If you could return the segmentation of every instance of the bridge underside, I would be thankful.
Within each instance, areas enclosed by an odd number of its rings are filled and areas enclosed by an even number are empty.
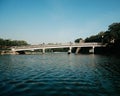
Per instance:
[[[53,48],[47,49],[41,49],[37,50],[39,49],[35,50],[26,50],[16,51],[18,55],[19,54],[42,54],[43,52],[43,54],[47,52],[68,52],[68,54],[72,53],[72,52],[76,54],[83,53],[94,53],[94,49],[96,48],[90,47],[81,47],[83,48],[80,47],[76,48],[78,47],[74,48],[61,48],[63,49],[59,48],[55,48],[51,49]]]
[[[15,51],[19,54],[25,54],[25,51]]]
[[[18,54],[43,54],[47,52],[68,52],[69,48],[51,48],[47,49],[41,49],[27,50],[20,50],[14,51]]]

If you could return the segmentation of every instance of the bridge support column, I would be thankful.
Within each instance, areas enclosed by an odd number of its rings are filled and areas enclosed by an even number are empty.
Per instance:
[[[72,50],[72,47],[69,47],[68,54],[71,54]]]
[[[92,49],[89,50],[89,52],[94,54],[94,51],[95,47],[93,45]]]
[[[77,47],[75,54],[78,54],[81,48],[82,47]],[[79,44],[84,43],[84,41],[80,39],[79,42]]]
[[[81,48],[82,47],[78,47],[76,50],[75,54],[78,54]]]
[[[94,45],[92,48],[93,52],[94,55],[94,47],[95,49]]]
[[[45,48],[43,48],[42,51],[43,54],[45,54]]]
[[[13,47],[12,50],[11,48],[12,54],[16,55],[14,54],[20,54],[16,51],[15,50]]]

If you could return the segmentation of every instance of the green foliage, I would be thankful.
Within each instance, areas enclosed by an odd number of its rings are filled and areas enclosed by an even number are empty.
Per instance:
[[[79,43],[81,39],[82,40],[84,39],[81,38],[79,38],[75,40],[75,43]]]
[[[102,42],[103,40],[104,32],[101,32],[96,35],[91,36],[86,38],[85,41],[86,42]]]
[[[110,25],[109,26],[108,30],[104,32],[100,32],[99,34],[91,36],[85,39],[85,42],[96,42],[109,43],[113,43],[117,42],[120,38],[120,23],[114,23]]]
[[[110,33],[112,37],[112,38],[116,39],[116,40],[120,38],[120,23],[114,23],[110,25],[108,29],[108,30]]]
[[[107,43],[107,47],[104,49],[102,47],[102,50],[106,50],[103,52],[115,54],[120,54],[120,49],[119,51],[120,47],[120,23],[114,23],[108,26],[108,30],[104,32],[101,32],[96,35],[92,35],[92,36],[86,38],[85,41],[86,42],[96,42],[103,43]],[[100,53],[101,48],[99,51]],[[77,38],[76,40],[78,40]]]
[[[21,40],[16,40],[4,39],[0,38],[0,47],[11,46],[20,46],[27,45],[29,44],[25,41]]]

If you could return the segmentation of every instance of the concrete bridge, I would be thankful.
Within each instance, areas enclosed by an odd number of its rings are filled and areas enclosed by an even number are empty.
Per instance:
[[[63,48],[69,48],[68,52],[70,55],[72,48],[77,47],[77,48],[86,47],[90,47],[93,49],[89,50],[89,51],[93,53],[94,53],[94,48],[97,47],[106,47],[106,45],[104,45],[101,43],[97,43],[93,42],[95,43],[71,43],[57,44],[47,44],[35,45],[23,46],[17,47],[19,46],[13,47],[10,49],[14,52],[28,51],[26,50],[28,50],[32,51],[40,49],[42,49],[42,53],[45,53],[45,50],[48,49]],[[76,49],[76,55],[77,53],[78,49],[77,51]]]

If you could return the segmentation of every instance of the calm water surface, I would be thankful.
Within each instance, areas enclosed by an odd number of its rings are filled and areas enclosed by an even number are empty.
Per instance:
[[[92,55],[94,54],[88,55],[73,55],[75,54],[68,55],[65,53],[53,53],[55,54],[34,55],[6,55],[0,56],[0,96],[120,96],[120,58],[118,57],[112,56]]]

